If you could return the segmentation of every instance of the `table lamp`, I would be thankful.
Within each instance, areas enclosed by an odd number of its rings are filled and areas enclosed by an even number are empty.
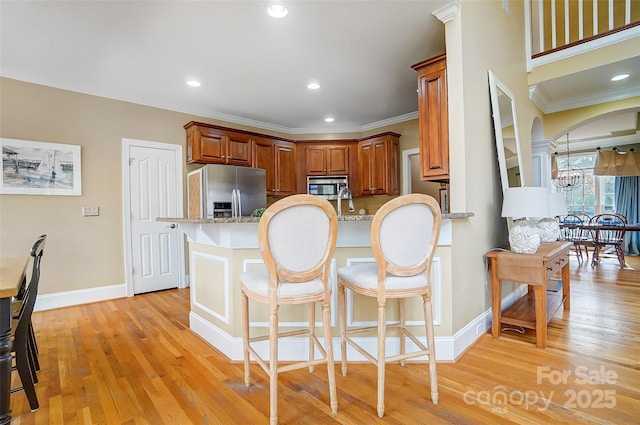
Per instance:
[[[505,189],[502,211],[502,217],[509,217],[513,219],[514,223],[510,230],[509,237],[510,246],[512,251],[517,253],[534,254],[541,243],[541,239],[537,227],[534,222],[527,219],[529,217],[548,217],[550,209],[549,206],[549,193],[547,188],[543,187],[514,187]]]
[[[567,207],[564,194],[560,192],[549,194],[549,210],[546,216],[536,223],[540,236],[542,242],[554,242],[558,240],[560,235],[560,227],[558,221],[554,218],[557,216],[563,216],[567,214]]]

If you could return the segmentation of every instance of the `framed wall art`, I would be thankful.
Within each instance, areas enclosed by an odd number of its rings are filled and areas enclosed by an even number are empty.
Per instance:
[[[81,147],[77,145],[31,141],[14,139],[0,138],[0,142],[2,146],[2,173],[0,177],[0,194],[49,195],[64,195],[81,196]]]

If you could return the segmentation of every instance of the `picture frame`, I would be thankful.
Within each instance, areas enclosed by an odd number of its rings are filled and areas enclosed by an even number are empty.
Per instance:
[[[0,194],[37,195],[59,195],[78,196],[82,195],[81,180],[81,146],[75,145],[4,138],[0,138],[0,143],[2,147],[2,173],[0,173]]]
[[[449,191],[448,184],[447,186],[441,187],[440,186],[439,193],[439,201],[441,208],[441,212],[444,214],[448,214],[450,209],[449,202]]]

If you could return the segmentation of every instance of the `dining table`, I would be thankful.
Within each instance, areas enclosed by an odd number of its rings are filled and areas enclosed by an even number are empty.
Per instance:
[[[619,225],[607,224],[595,224],[585,223],[581,224],[572,222],[565,223],[561,223],[559,224],[561,228],[578,228],[588,230],[613,230],[620,229],[622,226],[626,232],[640,231],[640,223],[632,224]]]
[[[24,257],[6,258],[0,258],[0,425],[9,425],[11,421],[10,399],[11,379],[11,333],[13,317],[12,312],[12,299],[17,295],[21,285],[25,282],[27,265],[29,261],[30,257],[26,256]]]
[[[585,237],[581,240],[575,240],[574,243],[586,246],[592,243],[593,239],[597,237],[597,233],[601,231],[612,230],[618,230],[622,227],[627,232],[633,232],[640,231],[640,223],[619,225],[621,224],[586,223],[566,222],[560,222],[559,224],[560,228],[573,229],[577,228],[594,232],[591,236]],[[587,260],[588,258],[588,251],[587,253]]]

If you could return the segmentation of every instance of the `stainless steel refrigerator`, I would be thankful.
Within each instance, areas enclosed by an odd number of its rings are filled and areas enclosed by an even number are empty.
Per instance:
[[[214,164],[204,166],[203,173],[205,210],[207,218],[237,217],[250,216],[255,209],[266,207],[266,173],[264,169]]]

